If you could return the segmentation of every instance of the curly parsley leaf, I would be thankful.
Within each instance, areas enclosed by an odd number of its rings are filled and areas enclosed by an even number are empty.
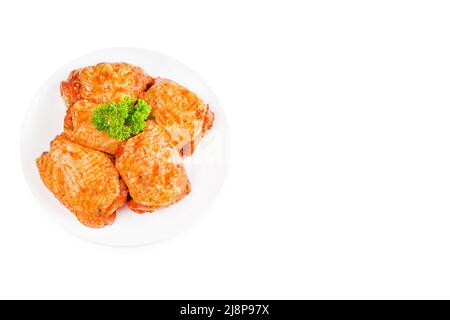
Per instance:
[[[105,104],[100,104],[93,112],[92,121],[98,130],[103,131],[112,137],[119,140],[125,140],[143,131],[145,127],[146,120],[149,116],[151,109],[150,105],[142,99],[135,99],[128,97],[124,97],[119,103],[112,102]]]

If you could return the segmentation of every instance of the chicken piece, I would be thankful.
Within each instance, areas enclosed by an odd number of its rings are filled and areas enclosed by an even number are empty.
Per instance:
[[[70,139],[74,142],[87,147],[114,155],[117,151],[120,141],[108,135],[106,132],[98,130],[92,122],[92,115],[93,111],[98,105],[87,100],[78,100],[66,114],[66,118],[70,117],[71,126],[65,128],[65,132]]]
[[[131,138],[122,144],[116,156],[116,166],[121,176],[127,185],[132,199],[127,203],[129,208],[134,211],[140,213],[148,212],[160,207],[168,206],[179,201],[190,192],[190,184],[181,157],[178,152],[171,144],[170,135],[153,121],[149,120],[144,131],[136,136]]]
[[[111,102],[109,101],[119,102],[125,95],[135,99],[152,84],[153,79],[140,68],[126,63],[101,63],[99,64],[72,71],[67,80],[61,82],[60,89],[62,95],[68,108],[64,123],[64,127],[69,130],[73,129],[72,125],[71,108],[78,101],[84,99],[97,104]]]
[[[101,152],[81,146],[70,141],[64,133],[52,140],[50,151],[42,154],[36,161],[37,166],[42,180],[46,186],[66,208],[70,210],[82,224],[94,228],[99,228],[113,223],[116,216],[116,210],[123,206],[127,198],[128,191],[113,163],[111,157]]]
[[[127,96],[137,98],[139,94],[147,89],[154,80],[140,68],[126,63],[101,63],[99,64],[72,71],[67,80],[62,82],[60,87],[61,93],[66,103],[67,107],[71,107],[77,101],[83,99],[89,100],[98,104],[113,101],[119,101],[122,97]]]
[[[175,147],[180,151],[181,155],[186,156],[191,155],[205,133],[212,127],[214,119],[214,113],[210,111],[209,106],[200,99],[197,95],[180,85],[170,80],[158,78],[154,83],[146,92],[141,95],[141,98],[148,102],[152,108],[152,114],[154,115],[156,123],[169,132],[172,141]]]

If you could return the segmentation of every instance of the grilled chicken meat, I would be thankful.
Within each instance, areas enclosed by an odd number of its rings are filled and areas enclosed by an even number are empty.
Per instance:
[[[134,211],[140,213],[151,211],[157,208],[168,206],[180,200],[190,192],[190,184],[180,156],[178,152],[173,146],[171,142],[170,135],[153,121],[149,120],[144,131],[136,136],[131,138],[122,144],[119,151],[116,156],[116,166],[121,176],[127,185],[132,199],[127,203],[129,208]]]
[[[87,147],[114,155],[117,151],[120,141],[108,135],[106,132],[98,130],[92,122],[92,115],[93,111],[97,106],[97,104],[86,100],[79,100],[67,111],[66,118],[70,117],[71,126],[65,128],[65,132],[72,141]]]
[[[173,81],[166,79],[158,78],[146,92],[141,95],[141,99],[146,100],[152,108],[152,114],[154,115],[156,123],[164,128],[170,135],[173,143],[183,156],[191,155],[203,136],[212,126],[214,119],[214,113],[210,111],[208,105],[201,100],[197,95]]]
[[[48,189],[58,198],[60,202],[72,212],[82,224],[94,228],[99,228],[113,223],[116,216],[116,210],[125,204],[128,191],[113,163],[111,157],[101,152],[72,143],[64,133],[52,140],[50,151],[42,154],[36,161],[37,166],[42,180]]]
[[[67,80],[62,82],[60,86],[61,94],[65,101],[68,111],[64,124],[66,129],[72,129],[72,118],[70,115],[71,108],[76,102],[83,99],[97,104],[110,102],[112,101],[119,102],[125,95],[135,99],[152,84],[153,79],[140,68],[126,63],[102,63],[72,71]]]

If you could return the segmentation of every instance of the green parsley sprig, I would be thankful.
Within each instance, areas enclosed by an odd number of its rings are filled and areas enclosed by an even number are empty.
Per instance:
[[[125,140],[143,131],[146,121],[149,116],[151,109],[150,105],[145,101],[140,99],[136,99],[128,97],[124,97],[119,103],[112,102],[105,104],[100,104],[93,112],[92,121],[98,130],[107,132],[106,133],[112,137],[119,140]]]

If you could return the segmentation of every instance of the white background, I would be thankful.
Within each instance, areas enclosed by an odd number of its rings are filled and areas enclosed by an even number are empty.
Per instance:
[[[2,155],[0,159],[2,182],[0,189],[2,204],[0,227],[0,298],[405,298],[450,298],[450,36],[450,5],[445,1],[78,1],[2,1],[0,5],[0,66]],[[23,116],[36,90],[58,68],[74,58],[91,51],[113,46],[132,46],[148,48],[171,55],[196,70],[216,93],[228,116],[232,149],[230,171],[222,192],[213,206],[192,228],[170,241],[146,247],[119,249],[94,245],[69,235],[42,212],[25,183],[19,159],[19,138]]]

